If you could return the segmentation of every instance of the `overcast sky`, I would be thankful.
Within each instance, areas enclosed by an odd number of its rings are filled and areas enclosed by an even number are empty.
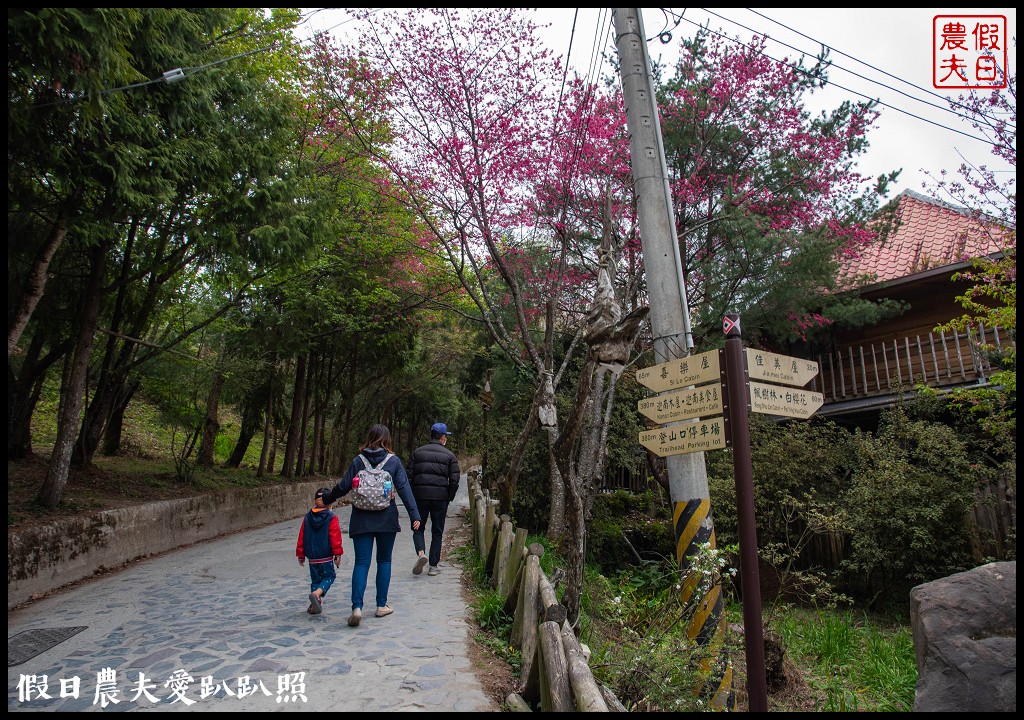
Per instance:
[[[949,111],[944,98],[955,98],[964,90],[935,89],[933,20],[939,14],[1001,25],[1000,15],[1006,18],[1005,48],[1010,75],[1016,75],[1016,10],[1012,8],[972,8],[878,9],[829,8],[825,9],[645,8],[643,14],[650,58],[673,61],[679,37],[691,37],[699,25],[707,25],[711,31],[746,42],[756,33],[770,37],[765,52],[777,60],[816,55],[822,43],[832,48],[830,86],[816,95],[810,110],[833,108],[844,100],[879,99],[884,105],[876,128],[868,133],[870,148],[860,161],[859,170],[870,177],[902,167],[903,171],[892,195],[908,188],[923,193],[924,172],[955,171],[964,159],[999,169],[1003,178],[1016,171],[990,155],[990,147],[966,121]],[[523,9],[538,24],[551,24],[541,35],[558,56],[567,56],[578,73],[588,75],[601,51],[615,53],[608,8]],[[333,27],[332,33],[342,35],[352,24],[337,25],[345,20],[344,11],[325,9],[312,15],[309,25],[317,30]],[[668,44],[660,41],[666,32],[672,36]],[[605,75],[612,69],[605,64],[600,70]]]

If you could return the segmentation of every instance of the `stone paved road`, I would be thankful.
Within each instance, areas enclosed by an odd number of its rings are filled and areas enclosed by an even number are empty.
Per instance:
[[[405,510],[399,503],[403,529],[396,542],[389,602],[396,612],[385,618],[374,618],[373,566],[365,599],[367,612],[358,628],[347,627],[353,550],[347,533],[349,508],[338,508],[346,553],[337,579],[319,616],[306,614],[309,581],[308,568],[299,566],[293,554],[301,517],[134,563],[126,569],[8,613],[9,661],[12,637],[24,631],[85,626],[84,630],[8,671],[8,711],[240,711],[499,712],[501,707],[487,697],[468,660],[470,610],[461,595],[460,569],[442,560],[440,576],[411,575],[415,554]],[[450,507],[448,525],[460,521],[468,502],[464,475],[459,497]]]

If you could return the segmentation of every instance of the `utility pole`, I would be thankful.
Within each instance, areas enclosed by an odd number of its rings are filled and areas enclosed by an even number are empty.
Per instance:
[[[693,341],[659,119],[641,12],[640,8],[612,8],[630,141],[631,163],[635,186],[656,364],[687,356],[693,351]],[[704,453],[670,455],[667,459],[678,565],[683,579],[682,600],[692,613],[688,636],[707,647],[708,658],[704,668],[713,674],[701,690],[715,708],[731,711],[734,701],[731,664],[720,655],[725,641],[725,618],[720,583],[706,589],[691,566],[703,543],[716,547]]]

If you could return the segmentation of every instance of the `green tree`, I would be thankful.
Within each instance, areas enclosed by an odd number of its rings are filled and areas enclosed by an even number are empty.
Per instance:
[[[27,325],[32,294],[43,289],[30,279],[47,257],[47,228],[63,226],[67,257],[87,260],[90,280],[80,291],[75,318],[75,353],[69,356],[58,437],[40,499],[49,507],[59,503],[78,427],[94,336],[101,322],[115,320],[121,341],[137,343],[141,335],[160,336],[172,324],[152,318],[167,290],[148,295],[142,288],[196,286],[192,278],[233,272],[236,289],[265,266],[297,252],[307,243],[310,230],[295,200],[298,174],[291,149],[293,102],[287,82],[266,82],[273,66],[253,59],[282,38],[297,14],[225,9],[74,10],[72,9],[17,10],[11,32],[19,61],[10,65],[9,115],[15,119],[13,133],[26,142],[11,161],[16,170],[9,181],[9,222],[23,230],[38,229],[25,243],[26,255],[8,261],[16,287],[27,288],[12,306],[9,341],[14,348],[18,326]],[[103,427],[135,357],[121,345],[106,344],[104,402],[90,416]],[[112,306],[105,305],[109,289],[122,289]],[[100,434],[87,431],[93,449]],[[68,53],[54,53],[54,47],[67,47]]]

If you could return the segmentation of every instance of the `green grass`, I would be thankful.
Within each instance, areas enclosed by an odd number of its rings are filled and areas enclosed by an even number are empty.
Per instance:
[[[790,657],[805,670],[808,684],[825,692],[827,699],[822,711],[859,711],[910,712],[913,706],[914,692],[918,676],[911,629],[847,611],[784,608],[778,616],[777,629],[782,636]]]
[[[262,450],[262,432],[254,436],[239,468],[225,468],[224,464],[237,443],[241,422],[233,408],[227,404],[221,407],[221,430],[214,445],[214,463],[212,467],[195,467],[195,452],[190,460],[189,474],[185,482],[179,477],[172,453],[173,428],[165,423],[163,414],[142,395],[136,396],[126,409],[119,455],[107,456],[99,452],[93,457],[93,468],[84,470],[74,468],[58,509],[46,510],[34,501],[43,481],[46,459],[50,456],[56,437],[59,396],[56,382],[45,383],[32,420],[33,458],[8,463],[8,527],[46,520],[59,514],[93,512],[123,504],[171,499],[196,494],[236,488],[249,488],[288,482],[277,474],[284,451],[279,447],[275,471],[258,478],[256,472]]]
[[[166,422],[156,405],[140,393],[127,405],[123,423],[120,458],[139,460],[138,467],[144,473],[174,472],[172,457],[171,438],[174,431]],[[32,437],[36,452],[48,454],[56,439],[59,402],[59,377],[51,373],[44,385],[32,419]],[[240,435],[241,419],[230,404],[222,404],[220,410],[221,429],[214,443],[214,465],[221,465],[228,459]],[[258,467],[263,444],[263,433],[256,433],[248,447],[241,466]],[[96,454],[97,465],[102,466],[103,456]],[[167,468],[160,467],[166,462]]]

